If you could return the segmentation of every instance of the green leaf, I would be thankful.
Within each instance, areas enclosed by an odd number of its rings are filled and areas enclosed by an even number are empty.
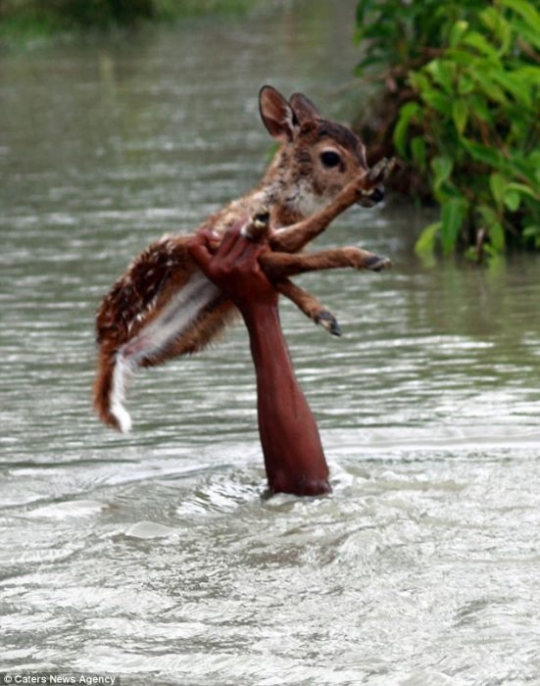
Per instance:
[[[478,212],[481,216],[484,221],[485,227],[489,228],[490,224],[498,220],[498,216],[494,209],[490,206],[485,204],[480,204],[477,209]]]
[[[460,47],[458,48],[449,48],[446,52],[446,56],[451,59],[457,64],[462,66],[467,69],[471,67],[471,63],[478,57],[472,54],[471,50],[465,47],[465,49]]]
[[[422,92],[422,98],[428,106],[445,116],[449,111],[451,107],[451,100],[450,98],[435,90],[431,90]]]
[[[522,0],[499,0],[499,4],[505,7],[507,7],[513,10],[522,16],[526,23],[536,34],[540,34],[540,13],[534,8],[533,3]]]
[[[398,121],[395,127],[393,135],[393,141],[397,151],[401,156],[406,157],[406,148],[407,132],[412,119],[420,112],[420,105],[416,102],[409,102],[401,107]]]
[[[466,148],[473,159],[491,166],[496,167],[498,166],[501,158],[500,152],[495,150],[494,149],[472,141],[463,138],[463,143]]]
[[[540,224],[536,225],[528,225],[528,226],[524,228],[522,235],[525,240],[534,242],[536,248],[540,248]]]
[[[478,211],[482,218],[486,230],[488,231],[493,249],[497,252],[503,252],[505,245],[505,238],[504,229],[500,221],[497,213],[488,205],[483,204],[478,206]]]
[[[411,72],[409,78],[412,86],[420,93],[430,90],[431,86],[430,81],[427,77],[423,72]]]
[[[459,95],[466,95],[472,92],[475,87],[475,83],[471,76],[468,72],[463,72],[459,77],[458,82],[458,86],[457,90]]]
[[[512,30],[508,21],[504,18],[500,9],[493,7],[488,7],[478,14],[484,25],[493,32],[501,44],[500,50],[505,55],[511,45],[512,39]]]
[[[497,51],[481,33],[477,32],[469,32],[463,36],[462,42],[471,47],[476,49],[478,52],[491,60],[498,62],[499,60],[499,56]]]
[[[503,105],[507,105],[507,97],[505,92],[493,78],[493,74],[496,69],[489,63],[484,60],[477,62],[475,66],[471,68],[471,73],[475,80],[477,89],[480,93],[484,93],[488,99]]]
[[[412,157],[414,162],[418,165],[420,169],[425,170],[427,162],[427,150],[425,141],[422,136],[415,136],[410,143]]]
[[[497,221],[492,223],[489,228],[489,234],[491,243],[493,247],[496,252],[501,253],[504,251],[506,242],[505,239],[504,227],[501,223]]]
[[[519,26],[517,26],[518,22],[517,21],[513,22],[517,32],[520,36],[520,42],[523,44],[529,44],[529,46],[533,46],[538,49],[540,49],[540,32],[532,29],[529,24],[524,21],[519,23]]]
[[[518,183],[509,183],[506,189],[518,192],[523,195],[527,195],[527,196],[531,197],[540,203],[540,196],[535,190],[528,186],[524,184]]]
[[[495,117],[493,110],[488,103],[485,96],[477,91],[468,96],[468,101],[470,108],[471,118],[478,119],[484,122],[490,126],[494,124]]]
[[[514,212],[518,210],[521,203],[521,197],[520,193],[514,190],[507,190],[504,195],[504,203],[507,208],[512,212]]]
[[[466,103],[463,99],[458,99],[454,101],[452,108],[452,116],[456,130],[459,136],[463,135],[467,122],[469,113],[469,109]]]
[[[418,255],[429,255],[433,253],[435,249],[436,238],[443,224],[439,221],[429,225],[423,229],[421,234],[415,245],[415,250]]]
[[[531,86],[519,71],[507,72],[500,70],[494,70],[491,75],[492,79],[496,80],[517,102],[522,104],[528,109],[531,105],[532,90]],[[540,79],[538,73],[535,78]]]
[[[507,186],[507,182],[504,176],[497,172],[493,172],[490,176],[490,180],[489,178],[491,192],[496,203],[500,206],[504,203],[504,193]]]
[[[449,45],[452,47],[456,47],[460,42],[462,37],[469,28],[469,22],[462,20],[455,22],[451,30],[449,38]]]
[[[433,158],[431,164],[435,177],[435,185],[440,186],[445,181],[449,179],[452,173],[454,161],[449,157],[443,156],[438,156]]]
[[[425,68],[430,74],[435,82],[442,87],[443,90],[447,93],[452,93],[454,89],[455,64],[449,60],[437,59],[427,64]]]
[[[467,207],[467,202],[462,198],[451,198],[443,203],[441,217],[442,220],[441,233],[443,253],[448,256],[455,248],[464,220]]]

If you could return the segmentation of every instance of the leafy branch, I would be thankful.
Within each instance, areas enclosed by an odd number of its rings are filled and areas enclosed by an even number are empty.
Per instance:
[[[356,72],[362,74],[376,67],[384,69],[385,105],[391,95],[397,104],[390,126],[390,139],[395,150],[408,164],[408,174],[421,176],[441,208],[440,219],[424,230],[417,244],[417,251],[433,253],[439,246],[445,256],[453,253],[458,246],[477,259],[504,251],[509,242],[540,247],[540,12],[527,0],[411,0],[360,0],[357,7],[357,37],[366,50]]]

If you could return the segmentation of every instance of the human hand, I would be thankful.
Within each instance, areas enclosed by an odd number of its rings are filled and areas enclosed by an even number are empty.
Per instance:
[[[188,248],[192,257],[207,277],[221,289],[234,303],[244,315],[258,305],[277,306],[278,293],[261,268],[258,259],[259,255],[270,248],[266,243],[256,242],[242,235],[242,228],[248,220],[244,218],[225,234],[217,248],[215,235],[208,231],[200,231],[189,241]]]

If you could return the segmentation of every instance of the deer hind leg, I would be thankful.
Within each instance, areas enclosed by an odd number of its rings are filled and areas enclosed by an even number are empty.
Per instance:
[[[333,314],[325,307],[311,294],[298,286],[288,279],[281,279],[274,284],[279,293],[283,295],[293,302],[305,315],[333,335],[337,336],[341,336],[341,327]]]
[[[259,257],[259,261],[263,269],[269,278],[274,281],[307,272],[340,268],[367,269],[373,271],[379,271],[392,265],[390,259],[375,254],[355,247],[344,247],[306,254],[292,254],[268,251]]]

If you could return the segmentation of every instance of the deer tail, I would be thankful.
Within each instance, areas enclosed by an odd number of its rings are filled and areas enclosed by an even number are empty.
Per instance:
[[[133,367],[128,358],[124,356],[121,349],[111,350],[101,350],[99,356],[97,377],[93,388],[94,406],[101,420],[106,424],[123,433],[129,432],[132,425],[131,418],[124,405],[125,393],[128,383],[133,373]]]

